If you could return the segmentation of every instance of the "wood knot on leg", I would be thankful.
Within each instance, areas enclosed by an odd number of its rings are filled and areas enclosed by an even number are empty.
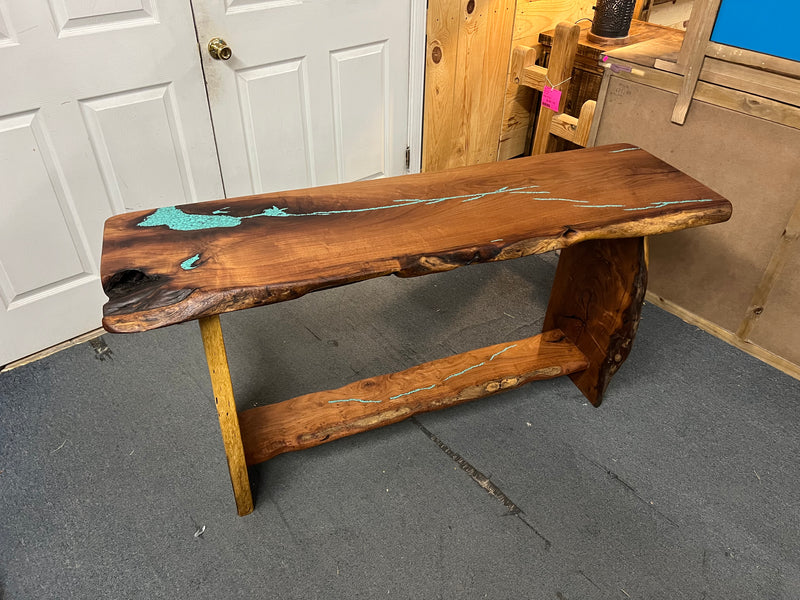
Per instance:
[[[519,377],[509,377],[503,379],[500,384],[500,388],[503,389],[516,386],[519,381]]]

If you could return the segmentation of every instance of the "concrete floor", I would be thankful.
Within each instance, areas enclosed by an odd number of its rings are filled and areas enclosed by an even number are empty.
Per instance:
[[[591,408],[566,378],[544,382],[269,461],[250,469],[257,509],[244,519],[236,516],[198,329],[195,323],[129,336],[108,335],[0,376],[0,599],[128,598],[417,598],[669,599],[800,598],[800,383],[653,306],[646,306],[633,354],[614,380],[602,408]],[[235,389],[240,408],[331,387],[467,349],[532,335],[538,331],[553,272],[553,256],[471,267],[421,279],[386,278],[313,294],[297,301],[223,316]]]

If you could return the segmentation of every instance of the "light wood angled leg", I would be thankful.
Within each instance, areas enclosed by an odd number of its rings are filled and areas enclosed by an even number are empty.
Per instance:
[[[219,315],[200,318],[199,323],[202,335],[221,431],[238,512],[241,517],[253,512],[253,503],[239,424]]]

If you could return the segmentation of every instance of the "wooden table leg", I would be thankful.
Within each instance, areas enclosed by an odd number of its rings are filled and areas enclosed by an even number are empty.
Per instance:
[[[562,249],[543,327],[545,331],[558,328],[589,358],[590,364],[587,370],[570,375],[571,379],[592,404],[599,406],[610,379],[628,356],[637,330],[647,283],[647,272],[643,238],[633,238],[590,240]]]
[[[253,503],[237,413],[219,316],[215,316],[200,318],[199,323],[201,331],[217,409],[229,470],[238,512],[241,517],[253,512]]]

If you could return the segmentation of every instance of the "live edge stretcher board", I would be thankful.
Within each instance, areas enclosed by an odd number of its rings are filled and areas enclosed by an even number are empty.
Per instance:
[[[628,355],[637,327],[647,281],[642,237],[726,221],[732,210],[728,201],[695,180],[637,147],[620,144],[428,173],[184,205],[122,214],[106,220],[101,271],[106,296],[103,325],[111,333],[139,332],[199,318],[238,511],[242,516],[253,510],[247,467],[288,451],[305,448],[408,418],[413,415],[494,394],[529,382],[568,374],[591,403],[599,405],[609,380]],[[418,276],[477,263],[510,259],[562,248],[541,334],[439,359],[401,372],[365,379],[337,389],[310,394],[237,413],[218,314],[293,299],[309,292],[385,275]]]

